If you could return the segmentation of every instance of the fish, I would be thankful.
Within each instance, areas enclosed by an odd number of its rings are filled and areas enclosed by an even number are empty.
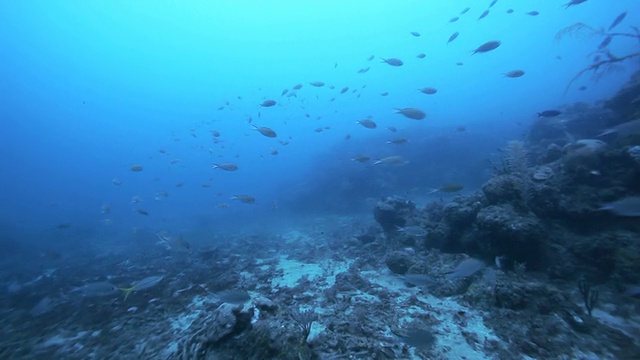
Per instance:
[[[447,44],[448,44],[453,41],[459,36],[459,32],[454,32],[449,38],[447,42]]]
[[[400,109],[396,109],[396,114],[400,114],[403,115],[408,118],[415,120],[421,120],[425,118],[427,116],[424,112],[419,109],[415,108],[402,108]]]
[[[403,137],[398,137],[387,141],[388,144],[394,144],[398,145],[400,144],[404,144],[408,142],[408,139],[407,139]]]
[[[524,71],[520,70],[513,70],[509,71],[502,76],[506,77],[513,78],[518,78],[524,75],[525,73]]]
[[[397,133],[397,128],[396,128],[392,126],[386,128],[388,129],[388,130],[395,133],[396,131]]]
[[[526,14],[531,16],[535,16],[539,15],[539,12],[537,11],[529,11],[531,12],[527,12]]]
[[[488,15],[489,14],[489,10],[486,10],[479,16],[478,20],[482,19]]]
[[[464,187],[465,186],[455,183],[448,183],[443,185],[438,188],[439,191],[449,193],[453,193],[461,191]]]
[[[494,50],[500,46],[502,42],[498,41],[489,41],[479,46],[477,49],[473,50],[472,55],[478,53],[485,53]]]
[[[146,210],[142,209],[136,209],[136,212],[141,215],[146,216],[150,215],[149,214]]]
[[[130,166],[130,170],[133,172],[141,172],[143,170],[143,166],[138,164],[135,164]]]
[[[388,92],[384,92],[379,95],[383,96],[388,96],[389,93]]]
[[[544,110],[546,111],[539,112],[537,113],[537,117],[554,117],[559,115],[563,112],[556,110]]]
[[[309,84],[315,87],[321,87],[325,85],[325,83],[321,81],[313,81],[315,82],[310,82]]]
[[[62,223],[55,225],[55,228],[60,230],[65,229],[67,229],[71,227],[71,223],[65,222],[67,223]]]
[[[426,230],[419,226],[407,226],[403,227],[397,226],[397,231],[405,234],[412,237],[423,237],[428,235],[428,233]]]
[[[279,153],[277,149],[271,148],[270,150],[270,154],[273,155],[277,155]]]
[[[403,343],[415,348],[431,348],[436,341],[436,337],[432,331],[425,329],[412,329],[402,336],[398,335]]]
[[[234,305],[238,305],[243,304],[251,299],[250,295],[247,291],[238,289],[232,290],[227,290],[216,293],[214,293],[222,302]]]
[[[513,9],[509,9],[505,12],[508,14],[510,14],[514,12],[514,10]]]
[[[230,198],[233,200],[237,200],[243,203],[248,204],[254,204],[256,200],[253,196],[248,195],[244,194],[239,194],[241,195],[234,195]]]
[[[220,163],[214,164],[213,163],[212,168],[216,169],[220,169],[226,171],[235,171],[239,169],[239,168],[236,164],[228,162],[222,162],[224,163]]]
[[[220,132],[216,130],[212,130],[211,133],[213,137],[220,137]]]
[[[460,13],[462,15],[467,13],[470,9],[471,8],[467,7],[463,9]]]
[[[436,284],[436,279],[432,276],[427,275],[423,274],[405,274],[404,276],[400,276],[405,283],[416,286],[425,287]]]
[[[367,59],[369,61],[373,60],[374,59],[374,55],[370,55]]]
[[[611,24],[608,29],[608,31],[610,31],[622,22],[625,18],[627,14],[627,12],[625,11],[618,15]]]
[[[281,93],[281,96],[283,96],[288,93],[289,90],[287,89],[283,89]]]
[[[154,287],[164,279],[164,275],[157,275],[155,276],[150,276],[145,278],[141,280],[135,281],[131,283],[131,287],[127,288],[120,288],[124,293],[124,300],[125,302],[131,292],[136,291],[140,291],[148,289]]]
[[[166,249],[178,252],[187,252],[191,251],[191,246],[188,241],[184,240],[182,236],[172,236],[166,231],[160,231],[155,234],[159,241],[156,245],[165,245]]]
[[[356,121],[356,124],[359,124],[366,128],[371,129],[373,129],[377,127],[377,125],[373,120],[367,119],[362,119],[364,120],[360,120]]]
[[[620,124],[607,129],[598,135],[599,137],[610,134],[615,134],[620,137],[625,137],[633,135],[637,135],[640,134],[640,119],[636,119],[631,121]]]
[[[123,182],[119,179],[117,178],[113,178],[111,181],[113,185],[119,186],[122,185]]]
[[[448,22],[451,23],[453,23],[459,20],[459,17],[455,16],[455,17],[450,18]]]
[[[486,265],[483,261],[473,258],[468,258],[459,264],[450,272],[448,272],[446,278],[449,280],[456,280],[456,279],[468,277],[484,269]]]
[[[367,68],[362,68],[358,70],[358,73],[362,74],[368,72],[370,68],[371,67],[365,67]]]
[[[253,124],[251,125],[260,133],[266,137],[273,138],[277,137],[277,136],[276,132],[272,129],[267,127],[259,127]]]
[[[275,105],[276,105],[276,101],[274,100],[269,99],[264,101],[260,104],[260,106],[265,107],[271,107]]]
[[[403,65],[403,63],[400,59],[394,58],[390,58],[386,59],[382,58],[382,62],[387,64],[391,66],[398,67]]]
[[[432,87],[424,87],[426,88],[419,89],[419,91],[425,94],[431,95],[436,94],[438,90]]]
[[[420,59],[422,59],[426,57],[427,56],[423,53],[421,53],[416,56],[416,57]]]
[[[353,158],[350,160],[362,163],[366,162],[370,160],[370,157],[368,156],[362,155],[358,155]]]
[[[47,296],[43,298],[29,311],[29,315],[33,317],[37,317],[52,312],[54,309],[54,302],[52,298],[48,296]]]
[[[422,35],[418,32],[413,31],[409,33],[415,37],[419,37]]]
[[[299,83],[300,84],[295,85],[293,88],[293,90],[297,90],[301,89],[303,85]]]
[[[605,49],[610,43],[612,41],[612,37],[610,36],[608,36],[599,44],[598,49],[601,50]]]
[[[602,204],[604,205],[597,210],[601,211],[608,211],[612,213],[617,216],[624,217],[640,217],[640,196],[630,196],[613,202]]]
[[[588,0],[572,0],[565,4],[565,9],[571,6],[572,6],[576,5],[581,4],[587,1]]]
[[[346,93],[349,89],[349,87],[345,87],[341,89],[340,93],[342,94]]]
[[[493,7],[497,2],[497,0],[493,0],[489,5],[489,8]]]
[[[116,294],[118,291],[118,287],[108,282],[92,282],[94,283],[89,283],[71,290],[72,293],[78,292],[85,297],[102,297]]]
[[[375,161],[373,165],[380,165],[378,164],[393,166],[401,166],[405,165],[410,161],[407,161],[404,157],[400,156],[389,156]]]

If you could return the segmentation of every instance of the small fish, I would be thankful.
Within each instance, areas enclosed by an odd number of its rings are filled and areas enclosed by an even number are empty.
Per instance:
[[[131,287],[127,288],[120,288],[124,293],[125,297],[123,298],[125,302],[131,292],[136,291],[140,291],[148,289],[153,287],[160,283],[164,279],[164,275],[158,275],[156,276],[150,276],[138,281],[131,282]]]
[[[397,132],[397,128],[396,128],[392,126],[386,128],[388,129],[388,130],[394,133]]]
[[[236,290],[227,290],[216,293],[215,294],[222,302],[234,305],[238,305],[243,304],[251,299],[250,295],[247,291],[238,289]]]
[[[358,70],[358,73],[362,74],[368,72],[370,68],[371,67],[365,67],[367,68],[362,68]]]
[[[213,137],[220,137],[220,132],[216,130],[212,130],[211,133]]]
[[[529,11],[531,12],[527,12],[526,14],[531,16],[535,16],[539,15],[539,12],[537,11]]]
[[[130,170],[134,172],[141,172],[143,170],[143,166],[138,164],[135,164],[130,166]]]
[[[160,231],[155,234],[159,240],[158,245],[165,245],[166,249],[178,252],[188,252],[192,249],[190,243],[183,239],[182,236],[175,237],[170,235],[167,231]]]
[[[428,235],[428,232],[421,227],[419,226],[409,226],[403,227],[397,226],[397,231],[405,234],[412,237],[423,237]]]
[[[489,5],[489,8],[493,7],[497,2],[497,0],[493,0]]]
[[[513,9],[509,9],[505,12],[508,14],[511,14],[515,11]]]
[[[374,59],[374,55],[370,55],[367,59],[369,61],[373,60]]]
[[[610,36],[608,36],[599,44],[598,49],[601,50],[605,49],[610,43],[612,41],[612,37]]]
[[[451,23],[453,23],[459,20],[459,17],[455,16],[455,17],[450,18],[448,22]]]
[[[119,179],[118,178],[114,178],[111,181],[114,185],[118,186],[122,185],[123,182]]]
[[[420,59],[422,59],[426,57],[427,56],[423,53],[421,53],[416,56],[416,57]]]
[[[383,96],[388,96],[389,93],[388,92],[384,92],[379,95]]]
[[[315,82],[310,82],[309,84],[315,87],[321,87],[325,85],[325,83],[321,81],[313,81]]]
[[[496,49],[501,45],[501,41],[490,41],[483,44],[477,48],[478,49],[473,50],[472,55],[478,53],[485,53]]]
[[[462,185],[455,183],[449,183],[441,186],[437,189],[441,192],[449,193],[453,193],[461,191],[464,187]]]
[[[388,144],[394,144],[398,145],[407,143],[408,141],[409,140],[403,137],[398,137],[387,141]]]
[[[368,156],[362,155],[358,155],[351,159],[353,161],[362,163],[366,162],[370,160],[370,157]]]
[[[489,10],[486,10],[479,16],[478,20],[482,19],[488,15],[489,14]]]
[[[463,9],[460,13],[462,15],[467,13],[470,9],[471,8],[467,7]]]
[[[149,214],[146,210],[142,209],[136,209],[136,212],[141,215],[146,216],[150,215]]]
[[[394,58],[390,58],[386,59],[382,58],[382,62],[387,64],[391,66],[398,67],[403,65],[403,63],[400,59]]]
[[[419,37],[422,35],[418,32],[413,31],[409,33],[415,37]]]
[[[565,4],[565,9],[571,6],[577,5],[583,3],[587,1],[588,0],[572,0]]]
[[[293,87],[294,90],[298,90],[302,88],[303,85],[302,84],[298,84]]]
[[[631,196],[613,202],[607,203],[602,206],[598,210],[602,211],[602,210],[611,212],[615,215],[623,217],[640,217],[640,196]]]
[[[468,277],[484,269],[486,265],[483,261],[476,259],[472,258],[468,258],[460,263],[455,269],[448,273],[446,277],[449,280],[453,280]]]
[[[419,91],[425,94],[431,95],[436,94],[438,90],[432,87],[424,87],[426,88],[419,89]]]
[[[546,111],[539,112],[537,113],[537,117],[554,117],[559,115],[563,112],[556,110],[544,110]]]
[[[289,90],[288,89],[284,89],[283,91],[282,89],[281,96],[283,96],[288,93]]]
[[[55,225],[55,228],[60,230],[65,229],[67,229],[71,227],[71,223],[62,223]]]
[[[346,93],[349,89],[349,87],[345,87],[341,89],[340,93],[342,94]]]
[[[118,291],[118,287],[110,283],[106,282],[95,282],[93,283],[89,283],[71,290],[72,293],[77,292],[86,297],[100,297],[112,295],[116,294]]]
[[[226,171],[234,171],[238,170],[238,166],[236,164],[228,162],[225,162],[221,163],[213,164],[212,168],[213,167],[215,169],[220,169]]]
[[[378,160],[374,162],[374,165],[380,165],[378,164],[393,166],[401,166],[405,165],[410,162],[408,161],[403,157],[401,156],[390,156]]]
[[[508,72],[503,75],[505,77],[514,78],[518,78],[524,75],[525,73],[524,71],[520,70],[513,70]]]
[[[453,41],[459,36],[459,32],[454,32],[449,38],[447,42],[447,44],[448,44]]]
[[[344,140],[348,140],[351,139],[351,135],[347,133],[346,135],[345,133]]]
[[[366,128],[371,129],[373,129],[377,127],[377,125],[373,120],[367,119],[362,119],[364,120],[360,120],[356,121],[356,123],[361,125]]]
[[[253,124],[251,125],[260,133],[266,137],[273,138],[277,137],[277,136],[276,132],[272,129],[267,127],[259,127]]]
[[[278,155],[278,153],[279,153],[277,149],[271,148],[270,150],[270,154],[273,155]]]
[[[610,134],[615,134],[620,137],[625,137],[633,135],[637,135],[640,134],[640,119],[634,120],[617,125],[606,130],[597,136],[599,137]]]
[[[244,194],[239,194],[241,195],[234,195],[230,198],[233,200],[237,200],[243,203],[248,204],[254,204],[256,200],[253,196],[248,195]]]
[[[627,12],[625,11],[617,16],[611,24],[608,29],[609,32],[623,21],[627,14]]]
[[[454,129],[458,132],[462,132],[466,131],[466,127],[464,126],[459,126]]]
[[[405,117],[416,120],[421,120],[425,118],[426,114],[422,111],[420,109],[414,108],[403,108],[401,109],[396,109],[396,114],[400,114],[405,116]]]
[[[412,329],[402,336],[398,335],[403,343],[415,348],[422,348],[427,349],[432,347],[436,341],[436,338],[433,332],[427,329]]]
[[[261,103],[260,106],[265,107],[271,107],[277,104],[275,100],[268,99]]]

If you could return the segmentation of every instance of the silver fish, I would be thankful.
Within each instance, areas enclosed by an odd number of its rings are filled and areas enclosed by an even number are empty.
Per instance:
[[[627,217],[640,217],[640,196],[631,196],[616,201],[604,204],[599,210],[603,210],[608,211],[618,216]]]

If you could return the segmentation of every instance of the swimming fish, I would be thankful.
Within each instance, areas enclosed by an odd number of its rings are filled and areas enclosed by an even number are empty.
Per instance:
[[[482,261],[477,259],[472,258],[468,258],[460,263],[456,268],[447,274],[446,278],[449,280],[454,280],[460,278],[468,277],[472,275],[485,268],[486,264]]]
[[[82,296],[89,297],[101,297],[116,294],[119,288],[108,282],[92,282],[79,287],[74,288],[71,292],[79,292]]]
[[[421,120],[425,118],[426,114],[422,111],[420,109],[414,108],[403,108],[399,109],[396,109],[396,114],[401,114],[408,118],[416,120]]]
[[[157,275],[155,276],[150,276],[145,278],[141,280],[135,281],[131,283],[131,287],[127,288],[121,288],[125,296],[124,299],[125,302],[131,292],[136,291],[140,291],[154,287],[164,279],[164,275]]]
[[[407,226],[403,227],[397,226],[397,231],[413,237],[423,237],[425,236],[429,233],[421,227],[419,226]]]
[[[526,73],[524,71],[520,70],[513,70],[504,74],[504,77],[515,78],[517,78],[522,76]]]
[[[459,32],[454,32],[449,38],[447,42],[447,44],[448,44],[453,41],[459,36]]]
[[[256,200],[253,196],[248,195],[244,194],[239,194],[241,195],[234,195],[230,198],[233,200],[237,200],[243,203],[248,204],[254,204]]]
[[[425,94],[431,95],[436,94],[438,90],[432,87],[424,87],[426,88],[419,89],[419,91]]]
[[[615,27],[621,23],[623,21],[627,14],[627,12],[625,11],[617,16],[611,24],[608,29],[608,31],[610,31]]]
[[[400,59],[394,58],[390,58],[386,59],[382,58],[383,61],[381,62],[386,63],[391,66],[398,67],[403,65],[403,63]]]
[[[602,206],[597,210],[603,210],[608,211],[618,216],[625,217],[640,217],[640,196],[630,196],[613,202],[607,203]]]
[[[502,42],[498,41],[490,41],[481,45],[472,52],[472,55],[478,53],[485,53],[494,50],[500,46]]]
[[[325,85],[325,83],[321,81],[313,81],[315,82],[310,82],[309,84],[315,87],[321,87]]]
[[[367,119],[362,119],[364,120],[360,120],[356,121],[356,123],[361,125],[366,128],[371,129],[373,129],[377,127],[377,125],[373,120]]]
[[[278,136],[277,135],[276,133],[273,129],[266,127],[259,127],[253,124],[251,125],[260,133],[265,136],[270,138],[274,138]]]
[[[134,172],[141,172],[143,170],[143,166],[138,164],[135,164],[130,166],[130,170]]]
[[[225,162],[221,163],[213,164],[212,168],[213,167],[215,169],[220,169],[226,171],[234,171],[238,170],[238,166],[236,164],[228,162]]]
[[[408,162],[404,157],[400,156],[390,156],[378,160],[374,162],[374,165],[378,165],[380,164],[384,165],[397,166],[402,166],[407,164]]]
[[[265,107],[271,107],[277,104],[275,100],[268,99],[270,100],[266,100],[260,104],[260,106]]]
[[[640,134],[640,119],[634,120],[617,125],[610,128],[598,135],[599,137],[610,134],[615,134],[621,137],[623,137]]]
[[[544,110],[546,111],[539,112],[537,113],[537,117],[553,117],[557,116],[561,114],[561,111],[555,110]]]

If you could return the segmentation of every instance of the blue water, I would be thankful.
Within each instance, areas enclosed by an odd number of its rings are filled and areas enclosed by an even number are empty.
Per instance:
[[[139,229],[187,233],[201,228],[210,234],[266,228],[315,214],[369,212],[371,199],[394,194],[415,196],[448,182],[463,183],[465,193],[473,193],[492,174],[485,162],[510,140],[520,138],[539,112],[578,102],[593,104],[610,96],[628,79],[632,66],[623,67],[594,83],[586,73],[565,93],[569,79],[592,62],[591,54],[603,37],[569,36],[555,42],[556,32],[579,21],[595,27],[607,27],[618,14],[626,10],[625,30],[640,13],[636,0],[593,0],[565,9],[563,1],[498,1],[485,19],[476,20],[490,1],[288,1],[272,2],[250,1],[161,1],[5,1],[0,4],[0,119],[1,180],[0,203],[4,257],[25,244],[47,248],[63,248],[66,240],[76,247],[108,240],[124,242]],[[403,167],[386,168],[350,161],[361,153],[376,159],[399,154],[411,161]],[[394,108],[417,107],[427,112],[426,120],[416,121],[394,114]],[[637,43],[616,37],[608,49],[619,55]],[[489,53],[471,55],[471,51],[491,39],[503,44]],[[236,173],[212,169],[213,162],[236,162],[240,168]],[[253,129],[248,121],[277,131],[277,139],[266,138]],[[233,194],[250,194],[257,199],[253,206],[229,199]],[[379,126],[372,131],[355,123],[369,115]],[[503,78],[503,73],[520,68],[527,73],[519,79]],[[396,68],[380,62],[382,58],[401,58],[405,65]],[[400,135],[410,140],[406,145],[392,145],[385,142]],[[296,97],[280,96],[298,83],[303,84]],[[427,86],[439,89],[431,97],[416,90]],[[266,99],[276,99],[277,105],[266,109],[259,105]],[[213,143],[212,130],[220,131],[220,143]],[[129,170],[133,163],[144,166],[142,173]],[[448,45],[446,40],[456,30],[461,35]],[[327,85],[317,88],[308,83],[321,80]],[[541,12],[537,17],[524,14],[533,10]],[[461,19],[453,24],[448,22],[454,15]],[[170,194],[155,200],[161,190]],[[387,130],[390,125],[399,129],[395,134]],[[143,202],[130,204],[135,195]],[[467,6],[470,12],[458,15]],[[109,214],[100,213],[108,205]],[[357,70],[369,67],[363,75]]]

